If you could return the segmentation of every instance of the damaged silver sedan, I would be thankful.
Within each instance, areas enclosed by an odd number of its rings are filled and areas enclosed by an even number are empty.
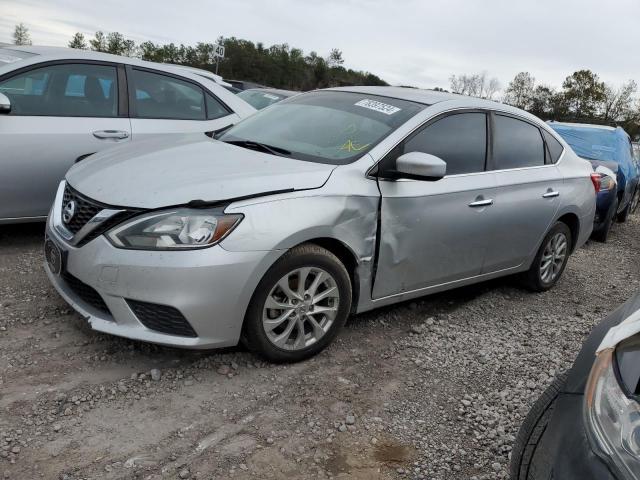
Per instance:
[[[311,92],[287,99],[210,138],[200,135],[137,142],[94,155],[72,167],[61,184],[48,220],[45,247],[48,276],[61,295],[98,331],[144,341],[189,348],[231,347],[241,341],[271,361],[296,361],[318,353],[334,339],[350,314],[491,278],[518,273],[532,290],[546,291],[558,281],[573,250],[585,242],[591,232],[596,202],[590,164],[578,158],[559,136],[539,120],[523,111],[493,102],[437,92],[391,87],[352,87]]]

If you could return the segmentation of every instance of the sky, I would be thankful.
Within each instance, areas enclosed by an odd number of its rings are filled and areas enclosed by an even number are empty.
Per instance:
[[[118,31],[137,42],[149,40],[159,43],[178,43],[214,42],[220,36],[233,36],[269,45],[282,43],[326,56],[333,47],[342,50],[346,67],[372,72],[390,83],[428,88],[439,87],[448,88],[450,76],[482,72],[499,79],[503,87],[520,71],[529,71],[538,81],[559,88],[566,76],[579,69],[592,69],[606,82],[617,85],[629,79],[640,81],[640,63],[636,60],[640,42],[640,0],[413,0],[170,0],[0,0],[0,42],[11,42],[14,26],[21,21],[28,27],[34,44],[65,46],[77,30],[91,38],[96,31]]]

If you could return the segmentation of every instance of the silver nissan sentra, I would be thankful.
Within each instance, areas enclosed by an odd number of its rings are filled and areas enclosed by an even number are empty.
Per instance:
[[[60,294],[98,331],[161,344],[193,348],[231,347],[241,341],[271,361],[297,361],[319,352],[333,340],[350,314],[496,277],[518,273],[530,289],[543,292],[557,284],[570,254],[590,237],[594,215],[596,185],[590,163],[578,158],[560,137],[539,119],[509,106],[458,95],[395,87],[353,87],[315,91],[284,100],[214,136],[190,135],[138,142],[101,152],[73,166],[60,186],[48,220],[45,247],[47,275]]]

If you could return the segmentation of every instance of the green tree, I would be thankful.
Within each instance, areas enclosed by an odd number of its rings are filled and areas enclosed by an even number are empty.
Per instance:
[[[531,108],[535,85],[535,78],[528,72],[519,72],[509,84],[505,92],[503,100],[506,103],[525,110]]]
[[[555,101],[558,100],[556,91],[552,87],[545,85],[537,85],[531,93],[530,103],[528,108],[529,112],[545,120],[554,118],[553,117]]]
[[[629,80],[621,85],[619,88],[615,88],[610,85],[605,85],[604,94],[604,99],[602,103],[602,118],[605,123],[622,120],[632,115],[633,97],[637,90],[637,83],[633,80]]]
[[[75,33],[72,39],[68,44],[69,48],[86,50],[88,47],[86,43],[85,38],[83,34],[79,32],[78,32],[76,33]]]
[[[135,54],[135,43],[133,40],[127,39],[119,32],[110,32],[106,38],[106,51],[111,54],[125,56],[131,56]]]
[[[599,80],[598,75],[589,70],[581,70],[575,72],[566,78],[562,85],[564,99],[567,103],[570,113],[577,119],[596,117],[595,116],[599,106],[605,99],[605,84]]]
[[[339,49],[335,48],[331,50],[327,59],[327,63],[329,67],[336,67],[341,66],[344,64],[344,60],[342,56],[342,52]]]
[[[148,61],[152,61],[161,62],[162,60],[160,53],[159,54],[160,47],[150,41],[146,41],[141,43],[138,48],[141,59]]]
[[[94,36],[94,38],[89,41],[91,50],[99,52],[107,52],[107,42],[106,37],[102,31],[97,31]]]
[[[32,45],[30,34],[28,29],[23,22],[19,24],[17,26],[16,24],[13,35],[14,45]]]

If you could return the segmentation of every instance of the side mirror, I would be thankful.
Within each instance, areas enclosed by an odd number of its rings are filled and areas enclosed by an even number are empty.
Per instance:
[[[11,110],[11,103],[9,98],[4,94],[0,92],[0,113],[9,113]]]
[[[404,154],[397,158],[396,163],[396,172],[399,178],[407,178],[421,180],[438,180],[444,177],[446,173],[446,162],[436,156],[421,152],[410,152]]]

